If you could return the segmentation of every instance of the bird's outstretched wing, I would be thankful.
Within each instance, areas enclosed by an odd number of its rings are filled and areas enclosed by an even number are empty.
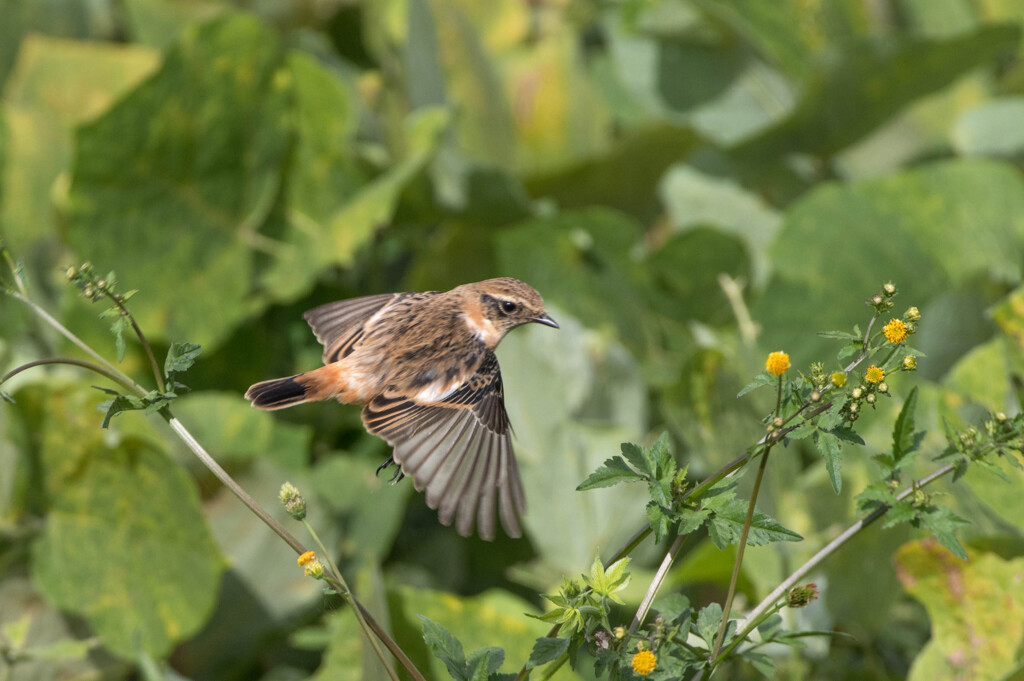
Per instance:
[[[435,401],[422,402],[406,394],[385,392],[364,407],[362,418],[368,430],[384,439],[394,447],[393,457],[405,474],[411,476],[417,490],[425,491],[427,504],[438,511],[440,521],[448,526],[455,520],[457,531],[464,536],[471,535],[475,521],[479,535],[485,539],[494,539],[496,507],[506,533],[514,538],[522,535],[519,517],[525,510],[525,496],[513,453],[509,420],[504,406],[502,382],[497,359],[489,350],[476,371],[466,381]]]
[[[323,361],[327,365],[346,356],[362,336],[365,323],[375,314],[402,294],[382,294],[339,301],[325,304],[305,312],[303,316],[311,327],[317,339],[324,346]]]

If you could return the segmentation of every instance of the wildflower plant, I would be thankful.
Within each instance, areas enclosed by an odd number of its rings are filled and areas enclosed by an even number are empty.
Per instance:
[[[580,649],[594,655],[598,674],[608,671],[610,679],[645,677],[655,679],[704,678],[728,660],[739,658],[769,677],[774,672],[774,660],[762,650],[771,643],[798,647],[806,636],[830,636],[826,631],[785,631],[780,609],[805,607],[820,596],[817,585],[799,581],[864,528],[882,518],[882,528],[907,523],[930,534],[958,558],[968,558],[955,533],[966,521],[936,501],[924,488],[951,472],[955,481],[974,463],[999,472],[1003,460],[1019,465],[1010,452],[1021,452],[1024,418],[995,414],[981,427],[956,432],[946,424],[947,447],[935,460],[950,461],[923,478],[905,482],[907,466],[918,457],[925,434],[916,425],[917,387],[910,388],[894,425],[891,450],[872,456],[881,475],[856,497],[863,517],[799,568],[740,620],[730,617],[745,546],[782,541],[799,541],[803,538],[756,509],[756,500],[772,449],[808,439],[819,453],[835,493],[842,491],[842,457],[846,448],[866,445],[855,429],[864,411],[876,409],[880,398],[892,399],[889,382],[914,369],[921,354],[909,344],[923,316],[914,306],[900,317],[890,317],[898,288],[889,282],[866,302],[874,311],[864,327],[821,334],[843,342],[831,371],[818,361],[790,377],[791,357],[782,350],[768,354],[764,370],[737,397],[767,386],[775,388],[775,408],[764,417],[765,434],[748,452],[701,482],[688,480],[686,467],[677,465],[664,435],[648,448],[627,443],[578,487],[582,491],[629,482],[643,482],[649,491],[648,525],[611,559],[616,564],[649,533],[658,541],[675,537],[628,628],[612,627],[612,637],[599,635],[611,624],[603,611],[578,608],[568,615],[566,589],[550,599],[557,606],[544,617],[560,623],[548,635],[568,639],[563,658],[552,657],[559,648],[551,638],[538,639],[538,648],[548,652],[537,660],[562,659],[574,664]],[[685,538],[703,527],[717,548],[736,545],[736,557],[725,601],[695,608],[680,594],[659,595],[665,577]],[[756,462],[757,468],[749,500],[737,497],[735,479]],[[572,593],[575,600],[588,596],[576,586]],[[651,609],[659,614],[648,622]]]
[[[1024,416],[993,413],[981,424],[960,430],[944,423],[946,446],[934,459],[939,466],[922,478],[908,479],[911,463],[920,462],[925,435],[916,421],[917,387],[909,388],[892,429],[891,448],[872,454],[878,476],[856,495],[860,518],[795,570],[740,619],[732,616],[745,547],[804,539],[756,507],[759,492],[772,453],[802,440],[814,445],[836,494],[842,490],[842,458],[849,447],[866,445],[857,431],[859,419],[893,396],[889,388],[915,369],[921,354],[910,344],[923,317],[915,306],[897,318],[892,315],[897,288],[889,282],[866,301],[873,312],[863,328],[822,334],[842,342],[833,366],[813,361],[801,372],[784,350],[769,353],[762,370],[736,397],[767,387],[774,393],[773,408],[762,418],[763,435],[742,454],[705,479],[694,479],[673,454],[666,434],[648,446],[626,443],[578,486],[580,492],[632,482],[646,489],[646,525],[606,560],[596,557],[586,574],[564,580],[558,593],[543,595],[550,605],[538,618],[552,627],[537,640],[515,679],[521,681],[540,668],[547,679],[565,662],[574,667],[590,656],[596,675],[613,679],[650,679],[707,678],[722,665],[737,660],[770,677],[775,663],[766,646],[798,646],[809,636],[832,636],[832,631],[787,631],[781,610],[809,606],[821,593],[806,577],[859,532],[880,519],[883,528],[905,523],[929,534],[960,559],[968,558],[955,533],[966,521],[944,505],[929,485],[950,473],[954,482],[976,464],[1001,476],[1005,464],[1019,466],[1016,456],[1024,447]],[[155,385],[149,389],[137,383],[41,309],[27,294],[21,270],[6,254],[16,285],[3,290],[61,333],[94,361],[65,358],[31,361],[0,378],[0,384],[23,371],[47,363],[67,364],[94,371],[118,388],[99,388],[111,396],[101,407],[104,429],[115,415],[132,410],[159,415],[224,485],[297,553],[304,576],[326,582],[328,593],[340,594],[352,608],[361,629],[388,677],[398,679],[395,662],[415,681],[425,679],[407,655],[356,598],[307,518],[306,500],[295,485],[283,483],[278,498],[292,519],[302,523],[318,548],[314,553],[296,539],[227,474],[173,415],[174,401],[188,390],[180,378],[195,365],[201,348],[190,343],[172,343],[162,367],[126,304],[134,292],[119,292],[114,272],[100,278],[88,263],[66,270],[67,278],[87,300],[112,303],[100,316],[110,322],[117,359],[122,360],[132,334],[148,358]],[[731,577],[723,602],[693,603],[683,594],[665,592],[665,579],[686,538],[704,531],[716,548],[736,547]],[[455,679],[508,680],[513,675],[499,673],[506,654],[499,646],[485,646],[467,654],[459,640],[442,624],[421,616],[424,643]],[[632,579],[630,554],[647,538],[671,543],[634,613],[623,596]],[[748,499],[740,495],[737,480],[751,469],[755,473]]]

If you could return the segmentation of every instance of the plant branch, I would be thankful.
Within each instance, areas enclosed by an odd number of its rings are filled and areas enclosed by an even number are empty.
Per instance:
[[[396,671],[387,659],[366,619],[363,614],[364,609],[358,602],[353,592],[349,587],[340,570],[332,558],[330,553],[310,523],[303,518],[302,523],[308,531],[327,562],[342,596],[353,608],[359,625],[389,677],[394,681],[399,681]]]
[[[150,363],[158,388],[161,393],[166,392],[166,388],[163,376],[151,346],[146,337],[137,323],[134,317],[124,304],[123,298],[114,294],[105,288],[103,292],[119,309],[122,315],[127,317],[132,328],[144,349]]]
[[[720,625],[711,654],[712,658],[716,657],[721,649],[727,628],[740,572],[751,525],[762,480],[772,446],[777,440],[778,433],[773,431],[766,442],[758,470],[755,479],[747,511],[738,544],[731,577]],[[778,376],[777,399],[773,418],[777,418],[780,414],[784,380],[781,372]]]
[[[643,622],[653,602],[665,579],[670,568],[678,554],[688,534],[682,534],[677,536],[669,550],[666,554],[631,623],[628,631],[631,635]]]
[[[0,385],[21,372],[39,366],[54,364],[63,364],[81,367],[99,374],[132,392],[137,392],[137,386],[129,381],[124,380],[123,376],[109,371],[103,367],[87,361],[69,358],[48,358],[30,362],[15,368],[0,378]]]
[[[718,654],[712,664],[718,664],[758,626],[769,609],[775,606],[776,602],[811,571],[839,548],[890,510],[890,506],[883,506],[859,520],[831,541],[788,577],[756,606],[746,617],[747,624],[736,636],[733,643]],[[898,495],[897,499],[902,500],[913,494],[914,490],[925,486],[953,471],[955,467],[951,464],[938,469],[920,480],[913,483]]]
[[[140,395],[145,395],[147,391],[74,334],[28,297],[12,290],[4,289],[5,293],[26,305],[39,317],[85,353],[94,359],[96,363],[103,367],[112,374],[121,377],[120,383],[125,386],[130,385],[132,390]]]
[[[5,288],[4,292],[29,307],[35,314],[95,360],[95,364],[81,360],[62,358],[38,360],[21,366],[9,372],[0,380],[0,384],[17,374],[32,367],[47,364],[59,363],[82,367],[96,372],[141,396],[147,394],[146,390],[108,361],[24,294]],[[211,472],[249,509],[298,554],[305,553],[305,547],[247,493],[213,458],[166,406],[158,411],[174,432]],[[425,681],[423,676],[399,646],[349,591],[358,619],[370,628],[400,662],[415,681]],[[147,348],[155,367],[155,359],[141,331],[137,331],[140,339]],[[368,636],[373,646],[379,650],[373,637]],[[162,378],[156,369],[157,380],[162,384]],[[339,578],[341,573],[331,564]],[[138,328],[129,314],[134,328]],[[393,671],[385,662],[386,669]]]

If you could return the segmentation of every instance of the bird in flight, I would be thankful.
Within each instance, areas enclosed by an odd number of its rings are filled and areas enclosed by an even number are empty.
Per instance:
[[[454,523],[459,534],[469,537],[475,524],[480,537],[493,540],[496,511],[508,536],[521,537],[520,517],[525,509],[525,496],[514,457],[500,371],[494,349],[509,330],[532,321],[558,329],[558,324],[546,313],[541,295],[529,285],[514,278],[497,278],[459,286],[449,291],[383,294],[328,303],[303,314],[323,348],[323,367],[305,373],[253,384],[244,395],[257,409],[275,410],[312,401],[334,399],[342,403],[363,405],[362,419],[368,431],[383,438],[393,449],[392,455],[377,471],[397,463],[394,481],[409,474],[417,490],[426,492],[427,505],[438,512],[443,525]]]

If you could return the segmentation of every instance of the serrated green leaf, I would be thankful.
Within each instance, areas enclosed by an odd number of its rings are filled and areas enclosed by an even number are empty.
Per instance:
[[[707,644],[709,649],[713,648],[716,636],[722,620],[723,614],[722,607],[717,603],[711,603],[699,611],[696,622],[696,629],[698,634]]]
[[[669,448],[669,436],[667,431],[664,431],[657,439],[649,450],[649,456],[654,465],[655,476],[662,481],[670,480],[675,475],[677,468],[675,460]]]
[[[194,364],[197,357],[201,354],[202,350],[201,346],[190,343],[180,343],[176,342],[171,344],[166,357],[164,368],[165,376],[170,377],[178,373],[185,372]]]
[[[952,553],[963,561],[969,560],[965,550],[958,540],[955,534],[955,529],[968,523],[947,508],[941,507],[932,507],[932,509],[922,513],[918,516],[922,523],[937,540]]]
[[[897,502],[896,495],[885,482],[877,482],[871,484],[856,496],[858,503],[858,511],[863,512],[869,512],[874,510],[883,505],[891,505]]]
[[[466,657],[466,666],[471,681],[487,681],[490,676],[496,673],[504,661],[505,655],[503,648],[495,646],[485,646],[474,651]]]
[[[104,401],[97,405],[97,409],[106,413],[100,427],[104,429],[109,427],[110,420],[115,416],[126,411],[141,410],[146,408],[146,403],[137,396],[117,394],[114,398]]]
[[[709,532],[713,542],[720,549],[739,541],[746,518],[748,502],[738,499],[732,499],[729,503],[715,511],[709,521]],[[760,546],[779,541],[799,541],[803,539],[800,535],[786,528],[766,514],[755,510],[747,537],[747,545]]]
[[[648,485],[649,491],[653,500],[660,505],[668,508],[672,505],[671,492],[671,485],[670,481],[656,480],[651,480]]]
[[[680,621],[686,615],[687,623],[689,619],[688,615],[690,610],[690,601],[684,594],[678,593],[672,593],[658,596],[655,600],[652,607],[656,611],[665,618],[666,621],[673,622]]]
[[[443,662],[452,678],[458,681],[470,681],[464,651],[461,642],[442,625],[437,623],[422,615],[417,615],[422,621],[423,639],[431,653]]]
[[[841,426],[832,429],[829,431],[841,440],[862,446],[866,444],[859,434],[849,426]]]
[[[111,330],[115,337],[115,345],[117,360],[119,363],[123,361],[126,350],[126,346],[125,333],[130,330],[130,323],[126,317],[120,314],[118,309],[118,316],[111,325]]]
[[[833,400],[832,406],[821,415],[818,420],[818,427],[823,430],[830,431],[842,424],[843,420],[842,410],[848,400],[848,396],[844,393],[839,393],[832,398]]]
[[[860,343],[863,337],[859,334],[841,331],[824,331],[817,334],[820,337],[834,339],[838,339],[857,342]]]
[[[775,671],[775,664],[772,658],[767,654],[751,650],[745,650],[740,653],[741,657],[748,662],[760,673],[767,678],[772,678]]]
[[[707,508],[697,509],[698,510],[684,509],[678,513],[679,519],[679,525],[676,531],[680,534],[688,534],[694,532],[702,526],[710,515],[711,511]]]
[[[667,535],[673,523],[666,513],[664,508],[659,504],[653,500],[647,503],[646,508],[647,517],[654,535],[654,539],[655,543],[660,543]]]
[[[805,438],[813,434],[817,429],[817,425],[816,425],[810,421],[803,421],[792,430],[785,434],[787,438],[797,440]]]
[[[644,454],[643,448],[638,445],[631,443],[621,443],[621,453],[633,468],[645,474],[650,474],[648,461]]]
[[[882,528],[886,529],[905,522],[911,522],[917,517],[918,513],[917,508],[909,501],[903,500],[895,502],[891,505],[882,518]]]
[[[738,398],[756,389],[769,385],[778,385],[778,377],[767,373],[768,372],[764,372],[759,374],[746,386],[737,393],[736,397]]]
[[[841,458],[840,458],[842,447],[839,438],[828,432],[822,431],[818,431],[814,437],[815,444],[825,463],[826,469],[836,495],[840,493],[842,484],[840,471],[841,467]]]
[[[584,491],[592,489],[612,486],[624,482],[631,482],[644,479],[637,473],[618,455],[604,461],[603,466],[592,473],[577,487],[577,491]]]
[[[570,639],[566,638],[558,638],[542,637],[537,639],[529,658],[527,665],[531,669],[542,665],[557,659],[568,650]]]
[[[915,438],[915,418],[914,414],[917,403],[918,389],[916,385],[909,393],[899,414],[894,424],[892,437],[893,441],[892,455],[897,464],[906,456],[913,452],[920,443],[920,438]]]

